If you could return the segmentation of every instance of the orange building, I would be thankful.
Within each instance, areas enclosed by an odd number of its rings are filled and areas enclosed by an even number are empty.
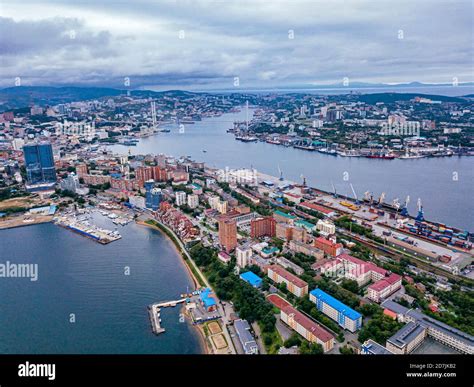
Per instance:
[[[322,237],[317,237],[314,242],[314,246],[322,250],[327,254],[333,257],[335,257],[342,253],[343,244],[339,243],[334,242],[336,241],[326,239]]]
[[[274,218],[270,217],[259,217],[261,218],[251,219],[251,238],[257,238],[265,236],[272,237],[276,236],[276,222]]]
[[[237,245],[237,228],[236,221],[224,216],[219,218],[218,222],[219,228],[219,242],[222,247],[227,252],[233,251]]]

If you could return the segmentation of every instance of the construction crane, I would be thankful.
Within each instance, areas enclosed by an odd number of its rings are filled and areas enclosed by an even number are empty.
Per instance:
[[[401,211],[401,215],[406,217],[409,216],[408,209],[408,205],[410,201],[410,196],[407,196],[404,203]]]

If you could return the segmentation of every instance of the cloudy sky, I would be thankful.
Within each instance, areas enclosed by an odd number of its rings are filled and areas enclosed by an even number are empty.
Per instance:
[[[58,1],[0,0],[0,87],[14,86],[16,77],[20,77],[22,85],[85,85],[122,87],[129,80],[131,88],[150,87],[158,89],[173,88],[193,89],[234,88],[238,81],[239,88],[260,88],[341,83],[346,76],[350,82],[380,82],[387,83],[410,82],[451,83],[454,76],[461,82],[473,81],[473,4],[471,0],[391,0],[325,0],[299,1],[291,0],[213,1],[209,0],[143,1]]]

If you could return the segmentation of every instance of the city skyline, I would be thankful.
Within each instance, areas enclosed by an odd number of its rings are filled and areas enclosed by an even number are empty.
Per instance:
[[[135,88],[204,90],[241,88],[306,87],[360,82],[371,83],[408,83],[413,81],[440,84],[472,82],[472,5],[468,1],[403,3],[392,4],[384,2],[375,7],[369,2],[329,3],[301,1],[295,3],[281,2],[249,2],[229,3],[205,1],[199,2],[163,2],[157,5],[146,1],[131,6],[124,3],[109,2],[98,5],[88,2],[72,5],[59,1],[33,2],[18,4],[3,2],[0,22],[3,75],[0,80],[0,87],[23,85],[63,85],[125,87]]]

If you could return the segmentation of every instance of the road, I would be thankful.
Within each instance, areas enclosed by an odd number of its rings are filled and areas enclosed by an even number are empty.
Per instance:
[[[190,255],[182,241],[179,238],[168,226],[151,217],[146,218],[151,219],[159,223],[173,235],[177,241],[181,250],[185,255],[188,261],[193,267],[202,279],[206,287],[210,288],[213,292],[217,303],[218,313],[222,316],[221,319],[223,323],[224,328],[223,333],[229,346],[229,354],[237,354],[231,337],[228,330],[229,321],[227,317],[221,302],[218,298],[213,288],[210,284],[207,279],[201,271]]]

